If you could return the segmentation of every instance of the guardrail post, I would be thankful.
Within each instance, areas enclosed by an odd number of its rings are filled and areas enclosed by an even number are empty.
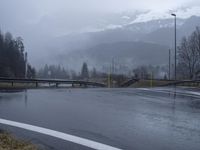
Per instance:
[[[58,87],[59,83],[56,83],[56,87]]]

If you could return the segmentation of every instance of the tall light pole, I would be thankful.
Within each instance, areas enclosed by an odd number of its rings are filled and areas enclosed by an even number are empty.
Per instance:
[[[176,43],[176,13],[175,15],[174,13],[170,15],[174,16],[174,21],[175,25],[174,23],[175,33],[175,38],[174,36],[175,42],[175,81],[176,79],[176,71],[177,61],[177,57],[176,59],[177,55],[177,53],[176,46],[177,48]]]
[[[169,48],[169,81],[171,78],[171,50]]]

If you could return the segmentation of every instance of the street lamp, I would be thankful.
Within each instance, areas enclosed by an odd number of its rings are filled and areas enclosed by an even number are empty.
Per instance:
[[[174,13],[170,15],[174,16],[174,21],[175,25],[174,23],[175,33],[175,81],[176,79],[176,71],[177,61],[177,57],[176,59],[177,55],[177,53],[176,46],[177,48],[176,43],[176,13],[175,15]]]
[[[170,81],[171,77],[171,50],[169,48],[169,75],[168,76],[170,77],[168,77]]]

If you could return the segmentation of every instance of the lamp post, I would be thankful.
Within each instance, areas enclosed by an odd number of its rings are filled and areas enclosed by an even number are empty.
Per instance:
[[[169,81],[171,78],[171,50],[169,48]]]
[[[175,34],[175,38],[174,36],[175,40],[175,81],[176,79],[176,71],[177,61],[177,57],[176,59],[177,55],[177,53],[176,46],[177,48],[176,43],[176,13],[175,15],[174,13],[170,15],[174,16],[174,22]]]

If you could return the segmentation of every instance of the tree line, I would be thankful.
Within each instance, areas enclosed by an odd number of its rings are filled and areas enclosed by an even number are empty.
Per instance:
[[[21,37],[13,38],[12,34],[8,32],[4,34],[0,30],[0,77],[11,77],[24,78],[25,76],[28,78],[34,78],[36,75],[36,70],[29,64],[26,65],[26,55],[24,46],[23,41]],[[187,37],[183,37],[179,46],[178,47],[178,55],[177,59],[178,59],[177,71],[178,79],[195,79],[200,78],[200,27],[196,27],[195,31]],[[96,68],[89,70],[86,62],[84,62],[80,71],[81,72],[77,72],[73,70],[67,70],[59,65],[46,65],[41,69],[37,73],[37,77],[42,78],[50,78],[71,79],[78,79],[101,78],[106,78],[108,75],[108,73],[104,73],[96,70]],[[132,72],[136,77],[141,78],[151,78],[152,76],[160,78],[167,78],[167,67],[155,66],[148,65],[150,66],[140,66],[132,70]]]
[[[29,64],[26,65],[25,55],[27,55],[27,53],[25,53],[25,50],[22,38],[21,37],[13,38],[12,34],[8,32],[5,34],[3,34],[0,30],[0,77],[9,77],[24,78],[25,76],[29,78],[34,78],[35,76],[35,69]],[[26,69],[27,67],[27,71],[26,73]]]
[[[80,71],[78,72],[72,69],[69,70],[63,67],[60,66],[62,65],[47,65],[47,64],[43,67],[37,72],[37,77],[39,78],[56,79],[66,79],[83,80],[88,80],[90,78],[104,78],[108,76],[107,74],[96,70],[96,68],[90,69],[89,70],[88,66],[86,62],[83,62],[82,66]]]

